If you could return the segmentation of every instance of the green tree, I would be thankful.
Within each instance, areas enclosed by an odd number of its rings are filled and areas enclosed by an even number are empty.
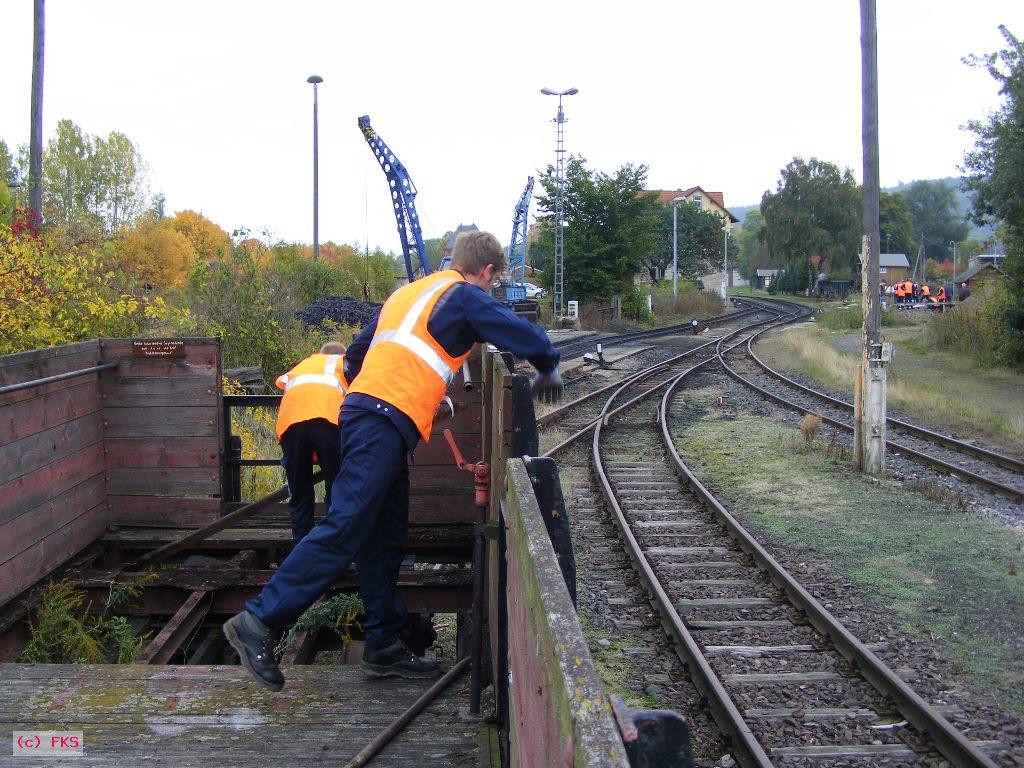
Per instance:
[[[770,257],[766,247],[759,237],[760,232],[764,225],[763,218],[758,210],[751,210],[746,214],[742,226],[734,234],[733,239],[738,242],[738,252],[736,263],[742,277],[749,280],[754,278],[757,269],[770,266]]]
[[[797,156],[783,169],[775,193],[765,192],[759,209],[764,223],[758,234],[759,240],[766,245],[770,256],[778,266],[784,269],[795,290],[802,290],[812,284],[818,269],[811,257],[819,256],[826,271],[844,279],[855,278],[859,268],[858,254],[860,239],[860,191],[850,170],[840,171],[836,165],[812,157],[808,162]]]
[[[627,164],[610,174],[588,169],[584,157],[574,156],[567,161],[564,203],[564,222],[565,294],[567,299],[607,298],[632,284],[634,275],[641,269],[645,258],[655,251],[662,208],[654,194],[643,192],[648,166]],[[554,236],[555,184],[554,169],[550,166],[540,177],[543,193],[538,196],[541,253],[551,249]]]
[[[124,134],[115,131],[110,133],[106,139],[98,138],[93,141],[95,149],[95,183],[98,189],[99,212],[103,219],[107,230],[112,235],[116,234],[121,226],[132,221],[142,212],[145,205],[145,164],[134,145]]]
[[[974,150],[965,155],[964,170],[969,174],[965,186],[974,195],[972,217],[978,222],[999,222],[1001,236],[1007,246],[1003,267],[1008,279],[998,298],[998,315],[1006,344],[1004,354],[1011,363],[1024,364],[1024,44],[1004,26],[999,27],[1008,47],[997,52],[978,57],[969,57],[966,61],[969,65],[984,67],[1000,85],[1001,106],[984,121],[971,121],[967,126],[977,136]]]
[[[94,138],[84,133],[71,120],[63,119],[58,122],[56,133],[47,145],[43,160],[44,205],[45,218],[49,223],[68,226],[81,225],[94,228],[99,222],[99,209],[102,197],[99,187]]]
[[[698,209],[695,205],[684,203],[676,205],[677,258],[680,279],[693,279],[722,269],[724,239],[722,218],[710,211]],[[643,262],[653,281],[671,267],[673,259],[673,210],[671,205],[662,207],[655,249],[644,258]],[[738,247],[734,239],[730,241],[730,258],[734,257]]]
[[[956,189],[942,180],[921,180],[915,182],[900,194],[904,196],[915,234],[919,238],[923,237],[926,255],[944,259],[952,256],[951,241],[959,242],[965,239],[969,233],[970,227],[959,212]]]
[[[912,220],[907,206],[906,199],[903,195],[880,191],[880,229],[882,252],[891,253],[903,253],[912,261],[917,253],[917,241]]]
[[[8,187],[12,185],[16,181],[17,171],[14,159],[10,152],[8,145],[2,140],[0,140],[0,183]]]

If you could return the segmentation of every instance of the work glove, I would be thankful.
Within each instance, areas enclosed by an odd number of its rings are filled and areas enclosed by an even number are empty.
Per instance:
[[[553,403],[559,401],[562,397],[564,385],[560,374],[557,367],[551,371],[546,373],[538,373],[532,383],[532,392],[534,397],[542,402]]]

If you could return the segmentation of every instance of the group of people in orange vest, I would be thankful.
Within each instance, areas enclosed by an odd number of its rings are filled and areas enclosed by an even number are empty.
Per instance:
[[[363,626],[366,637],[362,665],[367,675],[430,678],[441,673],[438,661],[415,655],[402,638],[407,612],[396,586],[403,558],[409,510],[409,461],[418,442],[429,440],[435,412],[475,344],[488,343],[528,361],[539,371],[532,384],[534,396],[547,400],[559,399],[563,385],[558,369],[559,355],[542,329],[517,316],[488,294],[496,278],[508,267],[505,252],[494,235],[479,231],[460,234],[455,244],[450,268],[430,274],[394,291],[377,316],[347,347],[331,342],[278,378],[277,386],[284,390],[277,426],[288,483],[295,546],[259,594],[223,625],[224,634],[240,656],[241,663],[259,685],[276,692],[285,684],[274,649],[281,635],[353,564],[357,567],[365,615]],[[326,487],[327,514],[314,525],[313,461],[322,466]]]
[[[939,306],[947,301],[947,292],[944,286],[940,286],[933,292],[930,286],[926,284],[918,284],[908,280],[903,280],[889,285],[883,282],[880,285],[880,293],[884,295],[891,292],[897,304],[921,302],[935,306]]]

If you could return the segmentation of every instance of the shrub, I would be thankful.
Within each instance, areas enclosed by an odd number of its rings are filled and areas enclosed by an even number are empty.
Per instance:
[[[805,440],[805,446],[809,451],[822,425],[822,419],[818,414],[806,413],[798,427]]]
[[[1000,319],[1006,304],[1006,298],[1000,295],[1002,291],[997,290],[988,292],[973,302],[958,305],[955,309],[934,317],[927,327],[927,342],[938,348],[974,357],[984,364],[993,364],[1000,361],[1003,341]]]

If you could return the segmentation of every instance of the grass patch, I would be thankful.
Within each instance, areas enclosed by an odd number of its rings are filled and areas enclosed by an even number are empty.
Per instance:
[[[665,704],[645,693],[640,693],[630,686],[640,685],[644,678],[644,671],[633,662],[628,650],[636,647],[622,640],[610,640],[608,634],[594,627],[586,615],[580,615],[582,628],[600,677],[607,693],[618,696],[630,707],[642,709],[659,709]]]
[[[858,303],[842,306],[832,307],[821,312],[818,317],[819,324],[826,329],[834,331],[860,330],[863,325],[862,306]],[[881,312],[881,323],[883,327],[896,327],[912,325],[913,321],[906,313],[891,307]]]
[[[895,357],[889,368],[888,400],[890,407],[921,423],[942,431],[952,432],[994,443],[1005,451],[1024,453],[1024,375],[1006,368],[980,368],[971,358],[934,349],[927,340],[927,324],[890,329],[885,335],[896,347]],[[802,373],[823,386],[839,391],[852,401],[856,366],[859,361],[859,334],[833,332],[803,325],[772,334],[758,343],[758,352],[768,364],[782,370]]]
[[[898,615],[903,629],[926,641],[937,638],[955,659],[954,669],[976,690],[991,692],[1001,705],[1024,715],[1024,576],[1019,575],[1024,537],[959,509],[954,499],[935,501],[891,481],[875,481],[850,471],[821,451],[803,451],[801,435],[793,428],[768,419],[738,415],[734,418],[711,411],[700,421],[679,429],[677,448],[748,526],[784,544],[791,552],[807,552],[809,558],[828,561],[843,577],[860,586],[870,600]]]

